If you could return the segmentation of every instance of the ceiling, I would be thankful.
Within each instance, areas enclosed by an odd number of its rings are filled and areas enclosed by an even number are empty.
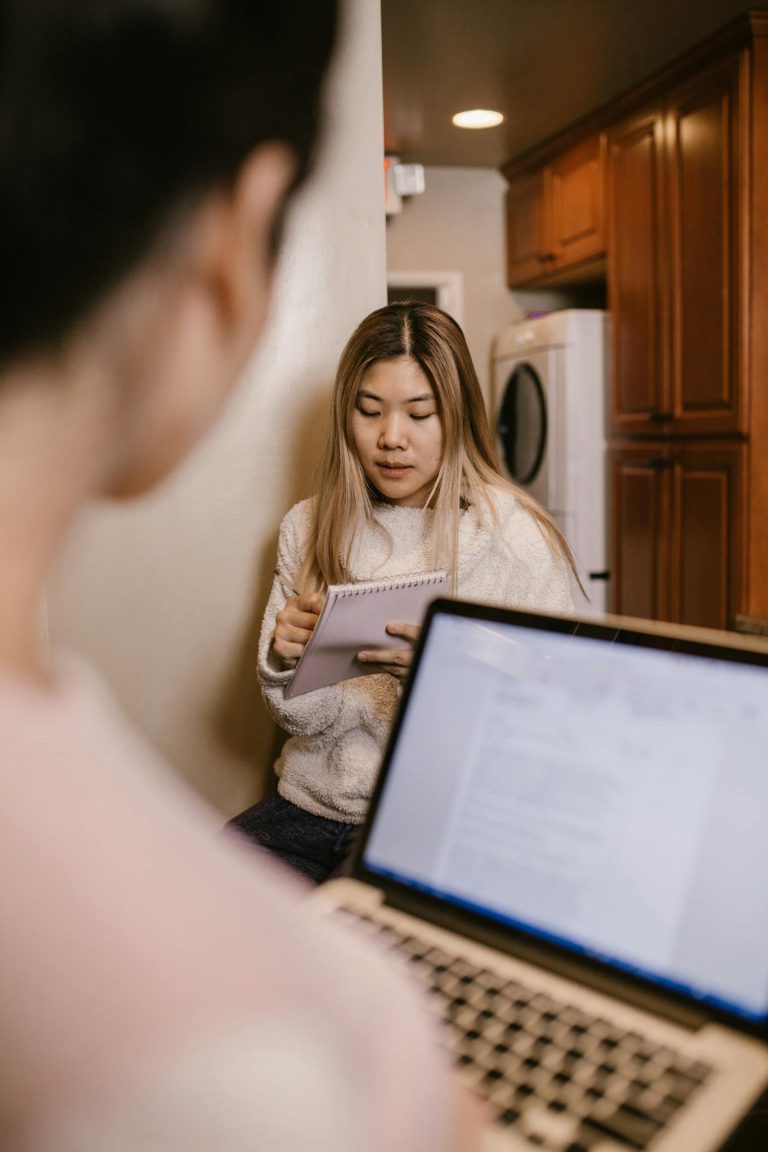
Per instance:
[[[745,0],[382,0],[385,148],[405,161],[432,165],[496,167],[608,101],[728,22],[746,7]],[[454,112],[478,106],[502,111],[506,120],[500,127],[479,131],[456,129],[450,122]],[[758,0],[752,8],[768,8],[768,2]]]

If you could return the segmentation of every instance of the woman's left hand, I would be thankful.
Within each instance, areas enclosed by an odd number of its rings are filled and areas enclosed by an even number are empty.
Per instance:
[[[421,630],[420,626],[401,622],[390,622],[387,626],[386,630],[389,635],[401,637],[408,642],[408,647],[393,649],[365,650],[357,653],[357,659],[364,664],[377,665],[376,672],[387,672],[400,681],[405,680],[410,672],[413,656],[413,647],[418,639]]]

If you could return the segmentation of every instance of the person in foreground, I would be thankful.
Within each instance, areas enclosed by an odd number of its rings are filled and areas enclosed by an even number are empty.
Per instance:
[[[406,301],[373,311],[356,329],[342,354],[331,398],[331,426],[316,488],[324,495],[294,505],[281,524],[275,575],[261,630],[258,679],[273,716],[289,736],[275,766],[279,791],[236,817],[230,825],[318,883],[344,868],[354,834],[363,821],[397,705],[399,683],[408,672],[419,627],[394,620],[387,630],[404,641],[402,649],[361,652],[357,658],[377,673],[286,699],[284,693],[319,615],[327,585],[443,569],[451,575],[454,593],[462,597],[541,611],[572,610],[568,568],[573,564],[569,548],[553,521],[526,492],[505,479],[498,462],[475,370],[461,328],[448,314],[431,305]]]
[[[219,822],[126,723],[93,672],[49,655],[40,639],[39,601],[54,560],[80,507],[95,497],[129,497],[148,490],[183,457],[213,420],[252,347],[265,316],[277,236],[286,199],[308,169],[318,114],[318,90],[332,46],[335,18],[332,0],[0,0],[3,34],[0,98],[0,245],[3,261],[0,353],[0,726],[3,783],[0,825],[0,1144],[5,1152],[407,1152],[472,1149],[476,1130],[469,1106],[442,1065],[417,996],[377,952],[312,916],[303,887],[244,845],[218,835]]]

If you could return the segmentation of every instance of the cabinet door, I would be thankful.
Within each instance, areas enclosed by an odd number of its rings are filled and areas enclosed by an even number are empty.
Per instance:
[[[612,610],[623,615],[660,620],[670,620],[669,589],[669,538],[672,466],[665,444],[650,444],[646,446],[618,445],[611,450],[611,492],[613,553],[612,576]]]
[[[618,444],[612,451],[613,610],[622,614],[716,628],[733,628],[742,600],[746,458],[746,444],[650,442],[646,444]]]
[[[546,223],[554,269],[560,270],[604,255],[606,250],[604,219],[604,157],[605,139],[603,135],[597,135],[586,140],[554,160],[545,171],[545,199],[548,215]]]
[[[672,493],[673,518],[670,593],[671,618],[685,624],[721,628],[733,627],[739,608],[741,578],[743,570],[743,516],[745,505],[746,445],[721,445],[702,443],[676,446],[673,450]]]
[[[659,432],[664,421],[671,418],[665,347],[666,282],[663,273],[664,238],[663,119],[660,107],[630,119],[608,134],[609,302],[612,319],[613,428],[620,434]]]
[[[739,103],[740,61],[737,57],[676,91],[667,102],[667,153],[669,196],[671,287],[671,389],[674,420],[668,431],[681,434],[726,433],[741,430],[742,410],[739,380],[740,252]]]
[[[551,265],[551,255],[545,251],[543,191],[544,180],[543,171],[539,170],[519,177],[512,181],[507,192],[507,233],[508,283],[510,287],[519,287],[541,277]]]

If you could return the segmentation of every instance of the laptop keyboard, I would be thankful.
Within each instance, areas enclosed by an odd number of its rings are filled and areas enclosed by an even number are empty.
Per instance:
[[[439,1011],[448,1028],[448,1044],[465,1077],[492,1108],[497,1123],[523,1135],[531,1145],[564,1152],[585,1152],[605,1137],[636,1150],[645,1149],[709,1078],[713,1067],[636,1032],[622,1030],[609,1020],[588,1015],[583,1009],[555,999],[418,939],[357,911],[342,908],[338,912],[361,922],[387,946],[403,953],[438,1002]]]

